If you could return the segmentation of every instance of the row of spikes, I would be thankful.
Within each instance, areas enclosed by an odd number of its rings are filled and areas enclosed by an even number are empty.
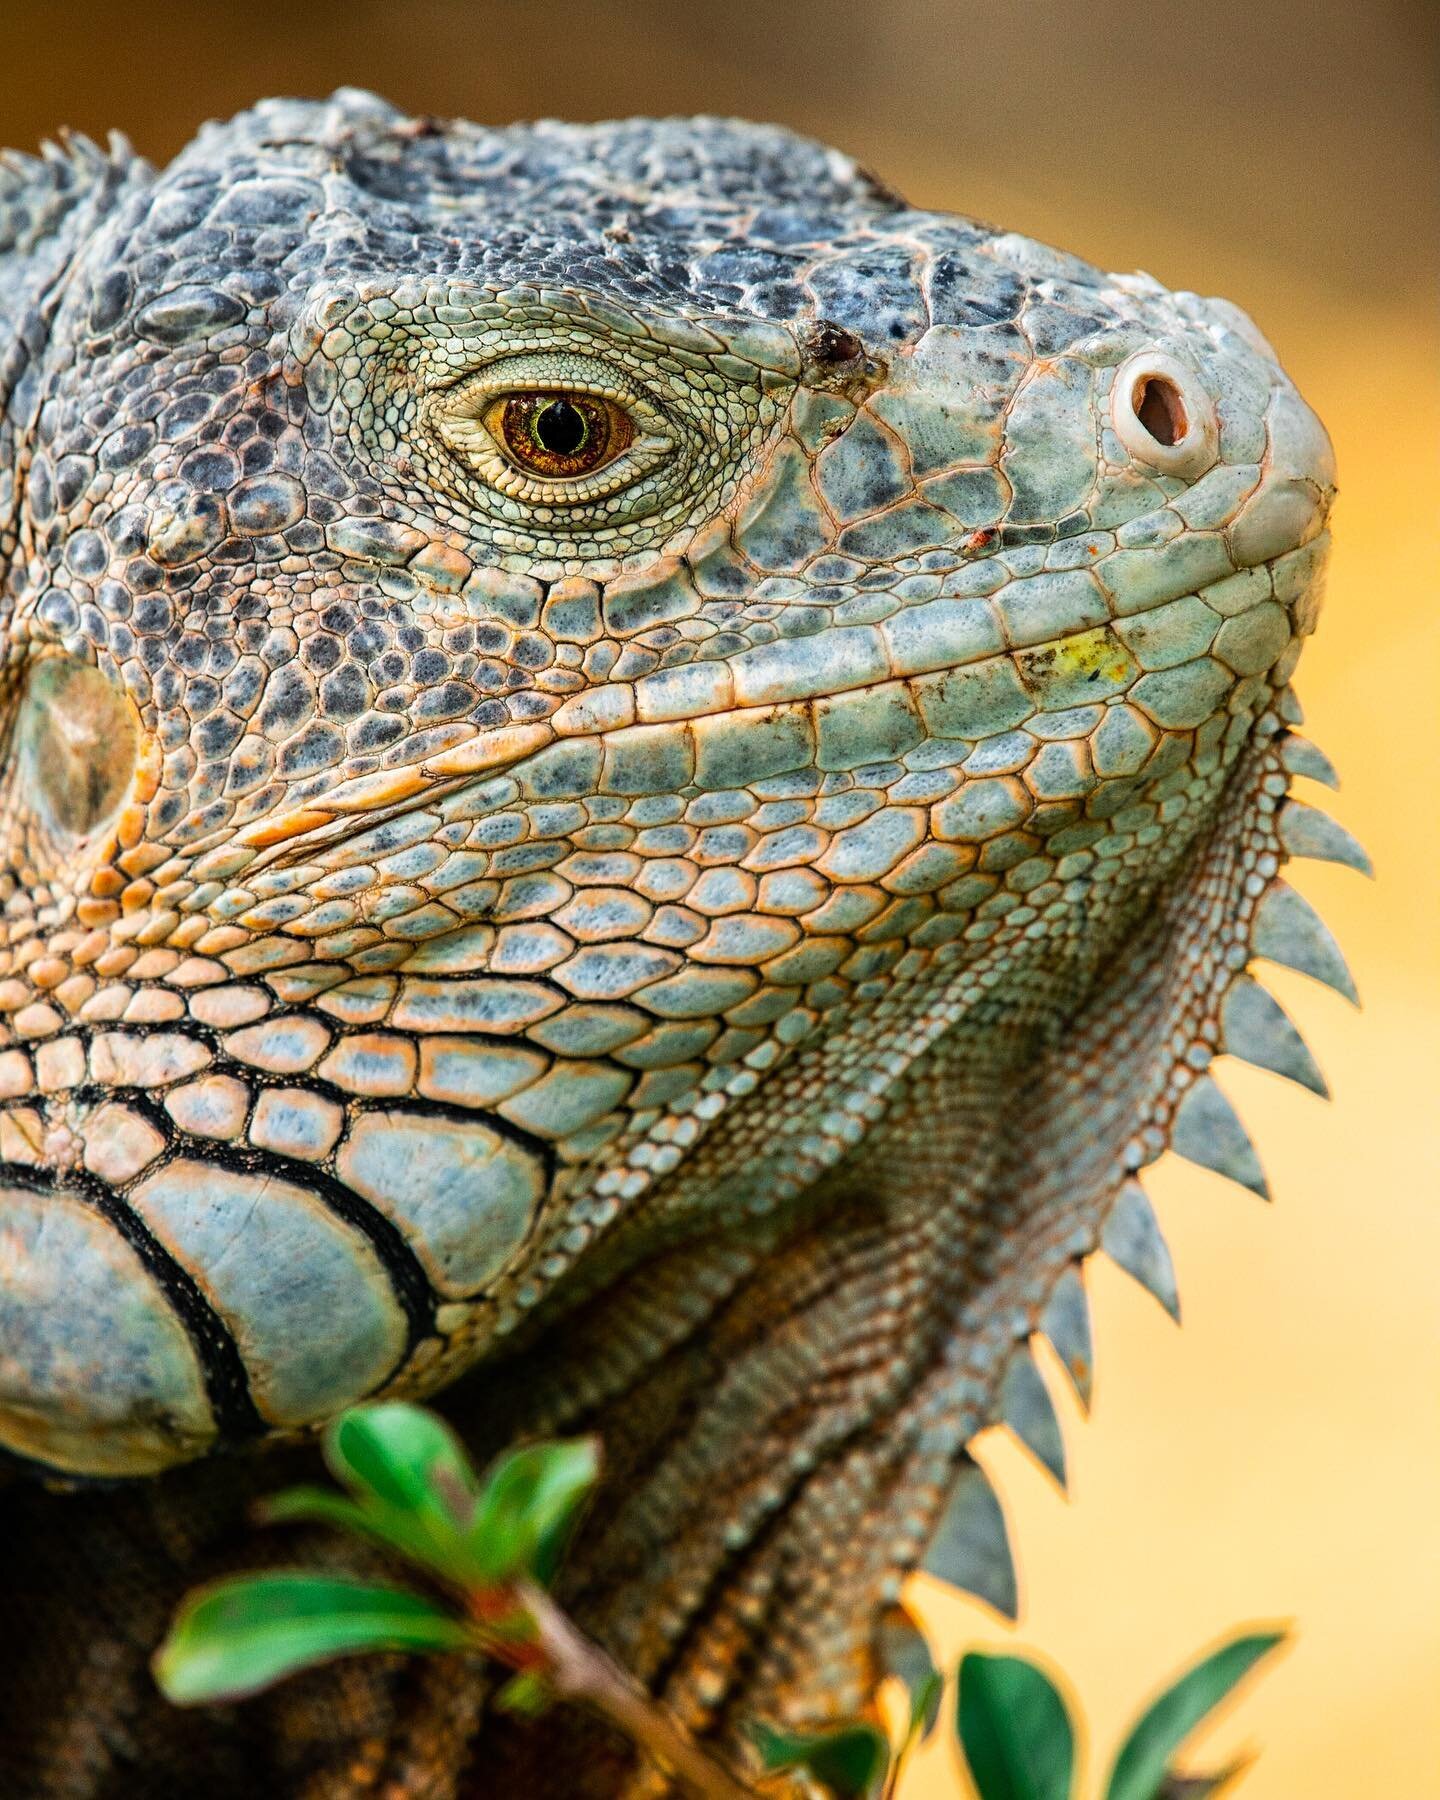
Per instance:
[[[984,1469],[967,1452],[922,1564],[925,1571],[980,1598],[1008,1619],[1018,1616],[1018,1583],[1003,1511]],[[1286,1078],[1326,1099],[1329,1091],[1313,1056],[1284,1010],[1252,976],[1241,972],[1230,986],[1222,1006],[1222,1052]],[[1172,1121],[1170,1148],[1184,1159],[1222,1175],[1268,1200],[1268,1188],[1254,1147],[1227,1097],[1208,1073],[1191,1083]],[[1300,893],[1277,880],[1261,901],[1251,935],[1252,954],[1302,972],[1358,1004],[1353,978],[1331,933]],[[1173,1262],[1153,1207],[1140,1182],[1131,1178],[1120,1189],[1102,1231],[1100,1247],[1178,1322],[1180,1307]],[[1020,1343],[1001,1380],[998,1415],[1064,1489],[1066,1477],[1064,1438],[1048,1388],[1027,1342]],[[1090,1314],[1079,1261],[1064,1271],[1039,1321],[1086,1410],[1091,1397],[1093,1348]],[[1372,875],[1370,859],[1352,836],[1324,812],[1287,798],[1277,820],[1281,842],[1292,857],[1329,860]],[[1337,787],[1335,771],[1318,747],[1291,733],[1281,744],[1286,771]],[[904,1621],[892,1621],[892,1635]]]
[[[27,251],[56,228],[59,219],[108,177],[138,160],[129,140],[120,132],[111,131],[103,149],[85,134],[64,128],[55,140],[43,140],[37,155],[0,148],[0,255]]]

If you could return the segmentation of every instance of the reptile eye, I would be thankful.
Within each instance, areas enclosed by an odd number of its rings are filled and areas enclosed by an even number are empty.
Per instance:
[[[590,474],[615,460],[634,440],[637,427],[627,411],[616,402],[602,396],[576,391],[539,391],[500,395],[486,411],[484,424],[515,466],[532,475],[559,480]]]
[[[466,499],[477,498],[475,476],[511,525],[531,514],[551,532],[582,531],[602,515],[606,525],[643,515],[662,503],[678,470],[671,469],[687,439],[668,413],[628,371],[602,359],[568,351],[542,350],[517,354],[483,365],[462,381],[434,389],[423,402],[430,426],[467,475]]]

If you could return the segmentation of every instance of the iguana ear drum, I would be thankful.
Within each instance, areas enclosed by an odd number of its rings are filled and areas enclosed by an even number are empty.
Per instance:
[[[47,862],[50,856],[69,858],[84,840],[101,837],[124,805],[136,772],[140,738],[135,710],[124,695],[94,667],[64,656],[42,659],[29,671],[14,719],[7,786],[12,830],[24,830],[26,860]]]

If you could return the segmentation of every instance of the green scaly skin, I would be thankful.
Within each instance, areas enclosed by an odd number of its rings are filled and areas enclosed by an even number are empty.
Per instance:
[[[216,1570],[349,1552],[247,1528],[245,1501],[308,1468],[322,1421],[367,1395],[435,1396],[481,1455],[523,1434],[600,1431],[608,1478],[564,1583],[566,1604],[697,1733],[735,1749],[751,1717],[803,1724],[871,1704],[877,1622],[920,1562],[1013,1611],[1015,1579],[996,1502],[965,1444],[1001,1417],[1061,1474],[1064,1451],[1028,1342],[1043,1330],[1088,1392],[1084,1259],[1102,1244],[1173,1307],[1170,1265],[1136,1175],[1168,1146],[1264,1190],[1255,1156],[1207,1067],[1223,1049],[1318,1085],[1309,1054],[1245,967],[1265,955],[1349,988],[1333,942],[1278,873],[1289,852],[1364,860],[1337,826],[1287,796],[1292,774],[1327,776],[1287,684],[1317,614],[1334,477],[1326,436],[1244,314],[951,216],[916,212],[841,156],[777,130],[712,120],[486,129],[413,120],[348,90],[325,103],[271,102],[202,134],[167,171],[83,143],[0,171],[0,634],[5,732],[0,791],[0,1444],[8,1453],[4,1791],[28,1797],[657,1793],[610,1741],[486,1722],[485,1679],[453,1664],[352,1663],[211,1716],[167,1712],[144,1664],[180,1592]],[[508,397],[541,393],[608,408],[620,454],[592,469],[527,467],[500,423]]]

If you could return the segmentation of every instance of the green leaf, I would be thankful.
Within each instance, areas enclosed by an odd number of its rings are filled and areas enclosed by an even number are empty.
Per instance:
[[[928,1676],[910,1691],[911,1705],[904,1747],[907,1751],[916,1740],[928,1738],[937,1720],[943,1691],[944,1679],[938,1670],[932,1670]]]
[[[357,1407],[341,1415],[326,1432],[325,1454],[332,1471],[351,1492],[364,1520],[330,1507],[329,1522],[362,1530],[460,1587],[474,1586],[481,1577],[472,1556],[470,1537],[480,1493],[479,1480],[458,1438],[434,1413],[398,1401]],[[310,1497],[289,1509],[289,1517],[322,1517],[315,1490],[303,1490]]]
[[[368,1537],[384,1536],[377,1530],[377,1516],[359,1503],[330,1490],[312,1486],[300,1486],[263,1498],[252,1508],[254,1517],[260,1524],[320,1523]]]
[[[326,1434],[326,1458],[336,1476],[362,1500],[372,1496],[385,1505],[422,1515],[438,1512],[454,1530],[464,1531],[471,1524],[479,1491],[478,1479],[463,1447],[448,1426],[434,1413],[400,1401],[351,1408],[337,1419]]]
[[[961,1660],[956,1725],[980,1800],[1069,1800],[1074,1768],[1074,1732],[1063,1699],[1047,1676],[1035,1665],[1021,1658],[970,1653]]]
[[[1254,1756],[1247,1755],[1237,1758],[1220,1770],[1197,1775],[1168,1774],[1157,1793],[1157,1800],[1210,1800],[1221,1792],[1252,1764]]]
[[[497,1692],[492,1703],[497,1710],[526,1718],[538,1717],[548,1710],[554,1699],[553,1691],[541,1675],[534,1671],[523,1671],[511,1677]]]
[[[1118,1753],[1106,1792],[1106,1800],[1160,1800],[1172,1756],[1201,1722],[1262,1658],[1284,1641],[1286,1633],[1276,1631],[1241,1636],[1207,1656],[1166,1690],[1143,1715]]]
[[[283,1491],[259,1502],[252,1511],[261,1524],[312,1523],[326,1524],[367,1539],[462,1587],[469,1572],[467,1545],[442,1527],[437,1544],[434,1526],[424,1518],[368,1495],[360,1502],[326,1489],[305,1486]]]
[[[787,1733],[763,1724],[751,1729],[766,1772],[803,1768],[839,1800],[865,1800],[875,1793],[889,1769],[890,1753],[885,1735],[874,1725],[861,1722],[839,1726],[830,1731],[811,1734]]]
[[[484,1486],[469,1537],[470,1555],[482,1578],[492,1585],[524,1575],[544,1583],[552,1578],[579,1510],[597,1480],[599,1464],[598,1443],[592,1438],[532,1445],[506,1454],[492,1467]]]
[[[474,1641],[466,1627],[429,1600],[401,1589],[306,1573],[296,1572],[234,1578],[195,1591],[185,1600],[153,1662],[156,1681],[171,1703],[182,1705],[237,1699],[253,1693],[298,1670],[340,1656],[373,1651],[443,1652],[464,1649]]]

